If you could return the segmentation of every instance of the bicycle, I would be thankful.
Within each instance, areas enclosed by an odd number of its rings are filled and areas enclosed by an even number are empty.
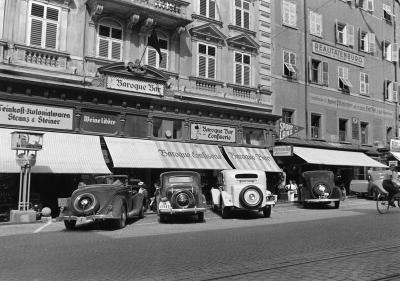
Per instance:
[[[388,197],[388,193],[386,192],[378,192],[375,197],[377,210],[380,214],[384,214],[388,212],[390,207],[391,207],[389,203]],[[398,193],[393,196],[394,202],[397,202],[397,206],[400,207],[400,193]]]

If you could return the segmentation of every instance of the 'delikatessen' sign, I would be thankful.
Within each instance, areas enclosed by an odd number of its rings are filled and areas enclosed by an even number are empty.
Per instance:
[[[73,109],[57,107],[43,106],[30,104],[10,102],[0,101],[0,124],[16,126],[21,126],[45,128],[73,130]]]
[[[312,52],[318,54],[334,59],[347,63],[355,65],[360,67],[364,67],[365,62],[365,58],[362,56],[334,47],[319,42],[313,41],[312,44]]]
[[[236,132],[235,128],[229,127],[215,126],[203,124],[199,124],[197,123],[195,124],[191,124],[191,139],[194,140],[216,141],[221,142],[225,142],[234,143],[236,140]]]
[[[145,81],[130,79],[114,76],[107,76],[107,88],[126,91],[133,92],[145,93],[146,94],[162,96],[164,93],[164,85],[157,83]]]

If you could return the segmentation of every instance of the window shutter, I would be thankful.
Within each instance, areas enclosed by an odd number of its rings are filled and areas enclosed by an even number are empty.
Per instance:
[[[44,18],[44,7],[43,5],[35,4],[37,3],[32,3],[31,10],[31,15],[36,17],[43,18]]]
[[[322,81],[323,85],[328,85],[329,83],[329,77],[328,62],[324,62],[326,61],[322,62]]]
[[[392,101],[394,102],[398,102],[398,83],[396,82],[392,82]]]
[[[296,54],[294,53],[290,53],[290,64],[295,67],[296,65]]]
[[[59,11],[56,9],[52,8],[48,7],[47,9],[46,18],[50,20],[57,21],[58,23]]]
[[[290,10],[290,25],[292,26],[296,26],[297,19],[296,8],[296,4],[292,3],[289,4]]]
[[[147,64],[154,67],[157,67],[157,58],[158,54],[156,50],[152,49],[149,49],[148,47],[147,60]]]
[[[103,39],[99,39],[99,49],[98,53],[100,57],[103,57],[108,58],[109,46],[108,41]]]
[[[46,38],[45,47],[47,48],[51,48],[55,49],[56,48],[57,38],[57,24],[51,23],[47,23],[46,28]]]
[[[200,77],[206,77],[206,58],[203,56],[199,56],[198,67],[198,72]]]
[[[209,17],[214,19],[216,18],[215,11],[215,6],[216,4],[214,0],[209,0],[209,15],[208,15]]]
[[[215,79],[215,58],[211,57],[209,57],[208,60],[208,78],[213,79]]]
[[[313,81],[312,78],[313,71],[312,70],[312,59],[313,58],[309,57],[308,62],[308,79],[309,81]]]
[[[316,14],[314,12],[310,11],[310,33],[312,34],[316,34],[316,16],[315,18]]]
[[[365,93],[365,75],[364,73],[360,73],[360,93],[363,93],[361,94]]]
[[[355,7],[360,7],[360,0],[355,0]],[[361,1],[362,1],[363,0],[361,0]]]
[[[368,40],[369,48],[368,48],[370,53],[374,54],[375,52],[375,34],[373,33],[368,33]]]
[[[346,25],[347,39],[347,44],[350,46],[354,46],[354,26],[352,25]]]
[[[246,65],[243,68],[243,84],[247,86],[251,85],[250,84],[250,67]]]
[[[289,25],[290,21],[290,12],[289,3],[287,1],[283,1],[282,12],[282,19],[283,23]]]
[[[290,57],[289,52],[285,51],[284,51],[283,52],[284,63],[290,63],[290,62],[289,55]]]
[[[318,35],[322,35],[322,14],[316,14],[316,32]]]
[[[366,0],[368,1],[367,5],[368,5],[367,9],[369,10],[367,11],[373,11],[374,9],[373,0]]]
[[[393,43],[392,46],[392,61],[394,62],[398,62],[399,58],[399,56],[398,51],[399,51],[398,47],[398,43]]]
[[[121,58],[121,43],[119,42],[111,42],[111,58],[113,59],[120,60]]]
[[[235,17],[236,22],[235,25],[237,26],[241,26],[242,18],[241,14],[241,10],[240,9],[236,9],[235,11],[236,15],[235,13],[236,19]]]
[[[43,22],[39,20],[33,19],[32,18],[31,25],[30,44],[32,45],[36,45],[41,46],[42,33],[43,27]]]
[[[250,27],[250,25],[249,12],[245,11],[243,13],[243,28],[249,29]]]
[[[358,42],[359,50],[363,50],[362,47],[362,33],[361,28],[358,28]]]
[[[200,0],[200,15],[207,16],[207,1],[209,0]]]
[[[335,31],[336,29],[335,36],[335,41],[337,44],[340,37],[339,36],[339,29],[338,29],[339,27],[337,19],[335,21]]]
[[[161,54],[162,58],[161,62],[159,64],[159,68],[166,69],[167,69],[168,65],[168,52],[165,50],[161,50]],[[157,53],[156,57],[159,57]]]
[[[242,82],[242,68],[240,64],[236,64],[235,67],[235,83],[237,84],[241,84]]]

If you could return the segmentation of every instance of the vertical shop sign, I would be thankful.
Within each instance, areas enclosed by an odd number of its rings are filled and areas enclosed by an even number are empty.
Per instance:
[[[360,125],[359,122],[359,118],[355,117],[352,117],[352,139],[359,140],[359,131],[360,129],[359,130]]]
[[[83,112],[81,122],[81,129],[86,132],[97,132],[111,134],[116,134],[118,131],[118,116],[115,114],[107,114],[92,112]]]

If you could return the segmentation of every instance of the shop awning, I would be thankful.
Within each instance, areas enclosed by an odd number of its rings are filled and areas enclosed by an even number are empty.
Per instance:
[[[230,160],[236,169],[253,169],[262,170],[270,172],[280,172],[282,171],[276,163],[271,155],[268,150],[264,149],[257,148],[239,147],[235,147],[223,146],[224,149]]]
[[[309,163],[316,164],[330,165],[343,166],[356,166],[375,167],[379,167],[386,168],[387,166],[369,157],[363,153],[350,151],[320,149],[304,147],[294,147],[294,153]]]
[[[390,152],[396,159],[400,161],[400,152],[398,152],[390,151]]]
[[[36,164],[32,169],[32,173],[47,173],[70,174],[109,174],[110,172],[104,160],[100,144],[100,138],[97,136],[92,136],[76,134],[72,134],[49,132],[43,132],[43,149],[37,152]],[[20,173],[20,168],[16,162],[16,152],[11,149],[11,132],[17,131],[13,129],[0,129],[0,151],[1,155],[0,160],[0,173]]]
[[[230,165],[227,163],[220,150],[217,145],[210,145],[190,143],[173,142],[118,138],[110,137],[104,137],[115,168],[161,168],[184,169],[231,169]]]

